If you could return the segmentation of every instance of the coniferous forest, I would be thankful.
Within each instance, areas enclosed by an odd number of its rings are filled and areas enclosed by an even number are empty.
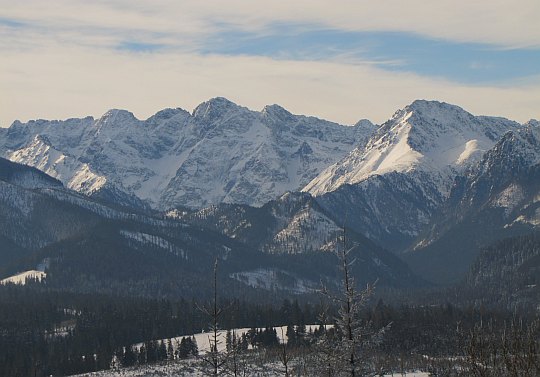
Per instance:
[[[350,354],[357,358],[353,368],[360,375],[398,371],[425,370],[437,375],[474,376],[534,376],[540,369],[538,354],[540,325],[533,310],[514,311],[485,303],[480,305],[463,291],[463,300],[455,304],[440,299],[428,304],[405,304],[410,299],[397,300],[394,291],[355,288],[351,276],[349,291],[329,293],[322,291],[318,300],[311,298],[291,298],[259,303],[217,295],[204,301],[189,298],[174,300],[121,295],[77,293],[52,289],[45,282],[29,281],[23,286],[9,284],[0,286],[0,375],[5,376],[35,376],[68,375],[123,368],[141,368],[147,365],[180,364],[185,360],[195,362],[203,375],[214,375],[215,371],[231,373],[248,373],[259,364],[273,366],[273,371],[286,371],[284,375],[337,375],[350,366],[339,353],[350,349]],[[206,331],[211,333],[213,324],[227,332],[224,351],[216,347],[200,352],[193,334]],[[427,297],[459,296],[458,287],[452,291],[425,292]],[[221,314],[218,319],[205,309],[215,304]],[[278,330],[282,325],[288,341],[285,345],[280,339]],[[234,329],[249,328],[247,332],[237,335]],[[347,333],[350,329],[351,341],[347,341]],[[458,360],[450,362],[449,355]]]

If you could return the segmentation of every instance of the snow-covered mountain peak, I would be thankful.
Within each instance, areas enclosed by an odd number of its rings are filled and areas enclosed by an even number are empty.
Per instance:
[[[382,175],[393,172],[407,173],[413,171],[432,173],[436,178],[440,194],[446,195],[455,174],[478,160],[486,150],[490,149],[508,130],[520,128],[519,124],[502,118],[476,117],[457,106],[435,101],[418,100],[396,112],[392,118],[379,127],[364,148],[357,148],[341,161],[325,170],[302,190],[318,195],[335,190],[343,184],[355,184],[375,175]]]
[[[294,119],[294,115],[284,108],[278,105],[275,104],[271,105],[266,105],[261,112],[262,116],[266,118],[270,118],[284,122],[289,122]]]
[[[425,117],[433,118],[436,119],[442,116],[444,117],[450,114],[462,114],[466,113],[470,116],[473,116],[467,112],[459,106],[440,101],[419,99],[414,101],[409,105],[404,108],[405,111],[410,111],[421,114]]]
[[[535,119],[531,119],[524,124],[525,126],[536,127],[540,127],[540,121],[539,121]]]
[[[117,127],[129,124],[135,124],[140,122],[134,115],[134,114],[126,110],[116,109],[112,109],[103,114],[95,123],[96,128],[109,127]]]
[[[354,127],[359,127],[367,129],[375,129],[377,126],[373,124],[370,120],[366,119],[360,119],[359,121],[355,123]]]
[[[161,209],[179,206],[198,207],[225,202],[261,205],[289,190],[298,190],[329,165],[346,155],[353,146],[365,142],[372,129],[344,126],[312,117],[294,115],[277,105],[268,106],[260,112],[241,107],[224,98],[217,97],[200,104],[191,114],[181,109],[165,109],[145,120],[139,120],[130,112],[123,110],[111,110],[98,119],[75,119],[64,121],[17,123],[0,136],[0,153],[19,162],[35,166],[58,178],[68,187],[87,193],[113,188]],[[40,143],[34,143],[37,134],[46,138]]]
[[[529,167],[540,163],[540,127],[526,123],[523,127],[518,130],[514,130],[507,132],[485,156],[481,165],[483,170],[493,165],[499,166],[511,160],[519,162],[510,168],[515,170]]]
[[[169,120],[176,117],[180,116],[185,117],[191,115],[186,110],[179,108],[167,108],[157,112],[146,120],[148,122],[155,123]]]
[[[221,118],[227,113],[233,111],[243,110],[248,111],[248,109],[240,106],[229,100],[223,97],[216,97],[202,103],[195,108],[192,115],[197,119],[211,121],[217,118]]]

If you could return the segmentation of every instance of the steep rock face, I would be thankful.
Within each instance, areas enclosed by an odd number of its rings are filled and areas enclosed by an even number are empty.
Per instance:
[[[121,110],[111,110],[97,120],[90,117],[63,121],[34,121],[26,123],[15,122],[0,139],[0,150],[7,158],[39,168],[59,179],[67,186],[88,195],[93,195],[105,190],[144,201],[153,207],[163,209],[178,206],[198,207],[225,202],[261,205],[287,191],[301,188],[327,166],[339,160],[355,146],[364,143],[375,127],[365,120],[360,126],[348,127],[310,117],[297,116],[276,105],[267,106],[260,113],[239,106],[223,98],[215,98],[198,106],[192,114],[180,109],[165,109],[144,121],[137,120],[131,113]]]
[[[485,153],[481,161],[455,180],[449,198],[431,221],[426,231],[422,233],[407,257],[413,266],[419,271],[441,281],[454,279],[464,273],[482,248],[502,238],[528,233],[540,227],[540,127],[530,122],[520,129],[508,132],[492,149]]]
[[[323,195],[316,198],[320,206],[335,217],[340,217],[347,226],[366,236],[378,244],[392,251],[399,251],[405,249],[410,243],[425,227],[443,199],[435,184],[431,182],[432,176],[423,172],[411,172],[407,174],[396,172],[390,172],[386,174],[371,176],[365,180],[354,185],[346,184],[341,186],[335,191]]]
[[[455,177],[481,158],[484,152],[492,147],[507,131],[521,128],[519,124],[502,118],[476,117],[456,106],[438,102],[421,100],[413,103],[398,112],[378,129],[363,148],[357,148],[342,160],[328,168],[306,186],[303,190],[316,196],[320,204],[331,213],[349,213],[351,225],[360,232],[368,235],[384,246],[394,250],[401,250],[426,226],[436,209],[446,200]]]

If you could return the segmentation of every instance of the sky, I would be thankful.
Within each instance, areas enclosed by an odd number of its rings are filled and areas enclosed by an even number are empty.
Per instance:
[[[364,117],[379,124],[416,99],[433,99],[456,104],[475,114],[504,116],[521,122],[540,117],[540,0],[437,0],[332,0],[151,0],[140,1],[130,0],[0,0],[0,127],[8,127],[14,120],[61,119],[91,115],[97,118],[111,108],[127,109],[143,120],[165,107],[180,107],[190,111],[200,103],[213,97],[223,96],[240,105],[259,110],[268,104],[278,104],[297,114],[312,115],[345,124],[353,124]]]

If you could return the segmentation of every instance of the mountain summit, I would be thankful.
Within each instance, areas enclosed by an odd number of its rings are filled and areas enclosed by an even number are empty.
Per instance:
[[[355,146],[363,144],[375,129],[371,123],[363,122],[361,126],[345,126],[311,117],[294,115],[277,105],[266,106],[260,113],[240,106],[224,98],[214,98],[199,105],[191,114],[181,109],[165,109],[144,121],[136,119],[131,112],[123,110],[111,110],[98,119],[89,118],[60,121],[33,121],[26,123],[15,122],[0,139],[0,153],[11,160],[36,167],[63,182],[67,187],[88,195],[121,197],[123,204],[133,205],[137,203],[159,209],[181,206],[196,208],[224,202],[246,204],[259,206],[287,191],[299,190],[328,166],[344,157]]]
[[[406,173],[415,171],[432,173],[437,176],[437,186],[441,194],[447,194],[456,172],[479,160],[483,152],[491,148],[504,133],[510,130],[519,128],[519,124],[502,118],[486,117],[476,117],[457,106],[435,101],[418,100],[403,109],[396,112],[392,118],[381,126],[364,147],[354,149],[347,157],[328,168],[306,186],[303,191],[318,195],[333,191],[344,184],[356,184],[372,176],[395,172]]]
[[[427,224],[434,213],[448,197],[455,178],[481,159],[485,151],[490,150],[506,132],[521,128],[518,123],[501,118],[474,116],[457,106],[435,101],[418,100],[398,111],[374,133],[365,146],[356,148],[343,159],[326,169],[302,190],[317,197],[320,204],[329,212],[337,215],[349,213],[347,223],[360,233],[366,235],[378,243],[392,250],[401,250],[412,241]]]

